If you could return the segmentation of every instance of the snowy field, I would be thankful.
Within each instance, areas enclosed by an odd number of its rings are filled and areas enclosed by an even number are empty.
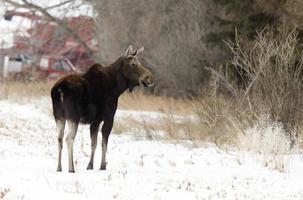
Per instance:
[[[108,163],[106,171],[99,171],[101,157],[100,136],[96,153],[94,170],[90,171],[85,170],[89,160],[90,148],[89,130],[87,126],[80,126],[75,143],[75,174],[67,174],[67,154],[65,145],[63,151],[63,172],[57,174],[56,169],[57,148],[55,126],[51,113],[51,105],[46,97],[31,103],[19,104],[6,101],[0,101],[0,199],[31,199],[40,200],[48,199],[52,200],[59,199],[160,199],[303,199],[303,157],[299,155],[286,155],[286,170],[276,170],[265,166],[256,155],[252,155],[234,150],[223,150],[212,144],[205,143],[197,147],[188,141],[180,142],[160,140],[149,140],[127,133],[118,135],[114,133],[110,136],[107,158]],[[144,112],[129,111],[118,111],[117,120],[122,120],[126,117],[142,117],[161,118],[161,114]]]

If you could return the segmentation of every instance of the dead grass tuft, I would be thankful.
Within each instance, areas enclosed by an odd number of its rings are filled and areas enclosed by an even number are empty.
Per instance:
[[[171,112],[175,114],[179,113],[180,114],[185,114],[190,110],[192,109],[191,102],[192,101],[182,99],[178,99],[170,97],[162,96],[158,96],[144,93],[142,90],[136,90],[135,92],[131,93],[126,92],[120,97],[119,102],[119,109],[130,110],[156,111],[163,113],[167,113]]]
[[[49,96],[50,94],[50,90],[54,82],[48,81],[45,82],[41,81],[24,82],[20,81],[2,81],[0,87],[0,99],[4,99],[18,102],[23,101],[21,102],[26,102],[39,97],[44,96]]]
[[[4,199],[8,192],[10,192],[10,189],[8,188],[4,188],[6,189],[0,190],[0,199]]]

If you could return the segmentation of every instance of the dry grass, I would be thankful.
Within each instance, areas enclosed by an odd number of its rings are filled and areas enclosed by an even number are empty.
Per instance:
[[[129,118],[121,120],[117,120],[114,126],[114,131],[118,133],[129,132],[135,133],[138,137],[142,137],[142,133],[145,138],[154,139],[179,139],[202,140],[208,139],[207,133],[203,131],[203,128],[201,127],[200,120],[195,109],[198,107],[194,106],[199,102],[195,100],[188,100],[144,94],[141,90],[134,93],[124,93],[119,101],[119,109],[128,110],[151,111],[155,111],[161,113],[162,117],[158,119],[137,119]]]
[[[287,172],[289,165],[290,157],[289,159],[289,154],[294,153],[297,149],[293,147],[291,141],[285,131],[282,124],[277,122],[273,122],[268,116],[263,116],[262,119],[251,127],[246,128],[243,134],[239,134],[239,137],[237,145],[242,151],[253,153],[258,161],[266,167],[283,173]]]
[[[186,114],[187,112],[192,110],[192,106],[191,101],[182,99],[178,99],[170,97],[152,95],[150,94],[146,94],[141,90],[136,90],[135,92],[131,93],[125,92],[121,97],[119,100],[119,109],[132,110],[133,110],[156,111],[166,113],[182,114]]]
[[[135,135],[139,138],[154,139],[160,140],[165,139],[171,139],[178,140],[189,139],[194,141],[197,140],[201,140],[206,139],[206,135],[204,135],[200,125],[198,122],[193,120],[192,118],[182,117],[182,119],[178,118],[181,116],[172,115],[164,112],[162,117],[158,119],[133,119],[135,118],[118,119],[115,121],[114,128],[114,132],[119,134],[120,133],[130,132]]]
[[[134,118],[120,119],[116,120],[114,127],[114,131],[117,133],[131,132],[135,134],[139,137],[143,137],[151,139],[162,139],[175,140],[186,139],[194,141],[206,141],[215,143],[220,146],[233,145],[237,143],[239,133],[242,132],[242,126],[239,121],[239,119],[234,117],[239,115],[239,111],[235,108],[237,106],[231,98],[220,96],[214,98],[212,97],[203,97],[190,100],[177,99],[150,95],[146,95],[141,92],[137,93],[123,95],[119,104],[119,109],[156,111],[163,114],[161,118],[157,119],[132,119]]]
[[[53,84],[53,82],[38,82],[34,81],[32,82],[12,81],[2,81],[0,87],[0,99],[5,99],[18,102],[22,101],[23,102],[29,101],[36,98],[43,96],[49,96],[50,94],[50,90]]]
[[[9,194],[10,190],[9,188],[4,188],[6,189],[0,189],[0,199],[4,199],[7,194],[8,192]]]

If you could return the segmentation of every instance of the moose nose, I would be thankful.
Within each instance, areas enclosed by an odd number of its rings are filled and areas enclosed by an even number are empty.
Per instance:
[[[153,86],[154,82],[153,80],[153,76],[146,76],[142,79],[142,83],[146,86],[150,86],[149,87]]]

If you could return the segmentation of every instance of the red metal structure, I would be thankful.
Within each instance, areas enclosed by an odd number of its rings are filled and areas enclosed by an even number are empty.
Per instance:
[[[31,27],[27,31],[27,36],[15,34],[14,37],[14,44],[12,48],[20,52],[24,52],[34,58],[38,58],[44,56],[57,59],[58,57],[69,60],[75,68],[81,70],[87,68],[94,63],[93,56],[86,51],[73,37],[66,33],[62,27],[53,22],[47,21],[43,16],[37,15],[33,12],[21,12],[9,10],[5,12],[4,18],[7,20],[11,20],[15,16],[27,18],[31,20]],[[76,17],[69,17],[63,18],[71,29],[75,30],[80,37],[90,48],[94,52],[98,52],[98,43],[94,36],[95,21],[91,18],[86,16],[80,16]]]

